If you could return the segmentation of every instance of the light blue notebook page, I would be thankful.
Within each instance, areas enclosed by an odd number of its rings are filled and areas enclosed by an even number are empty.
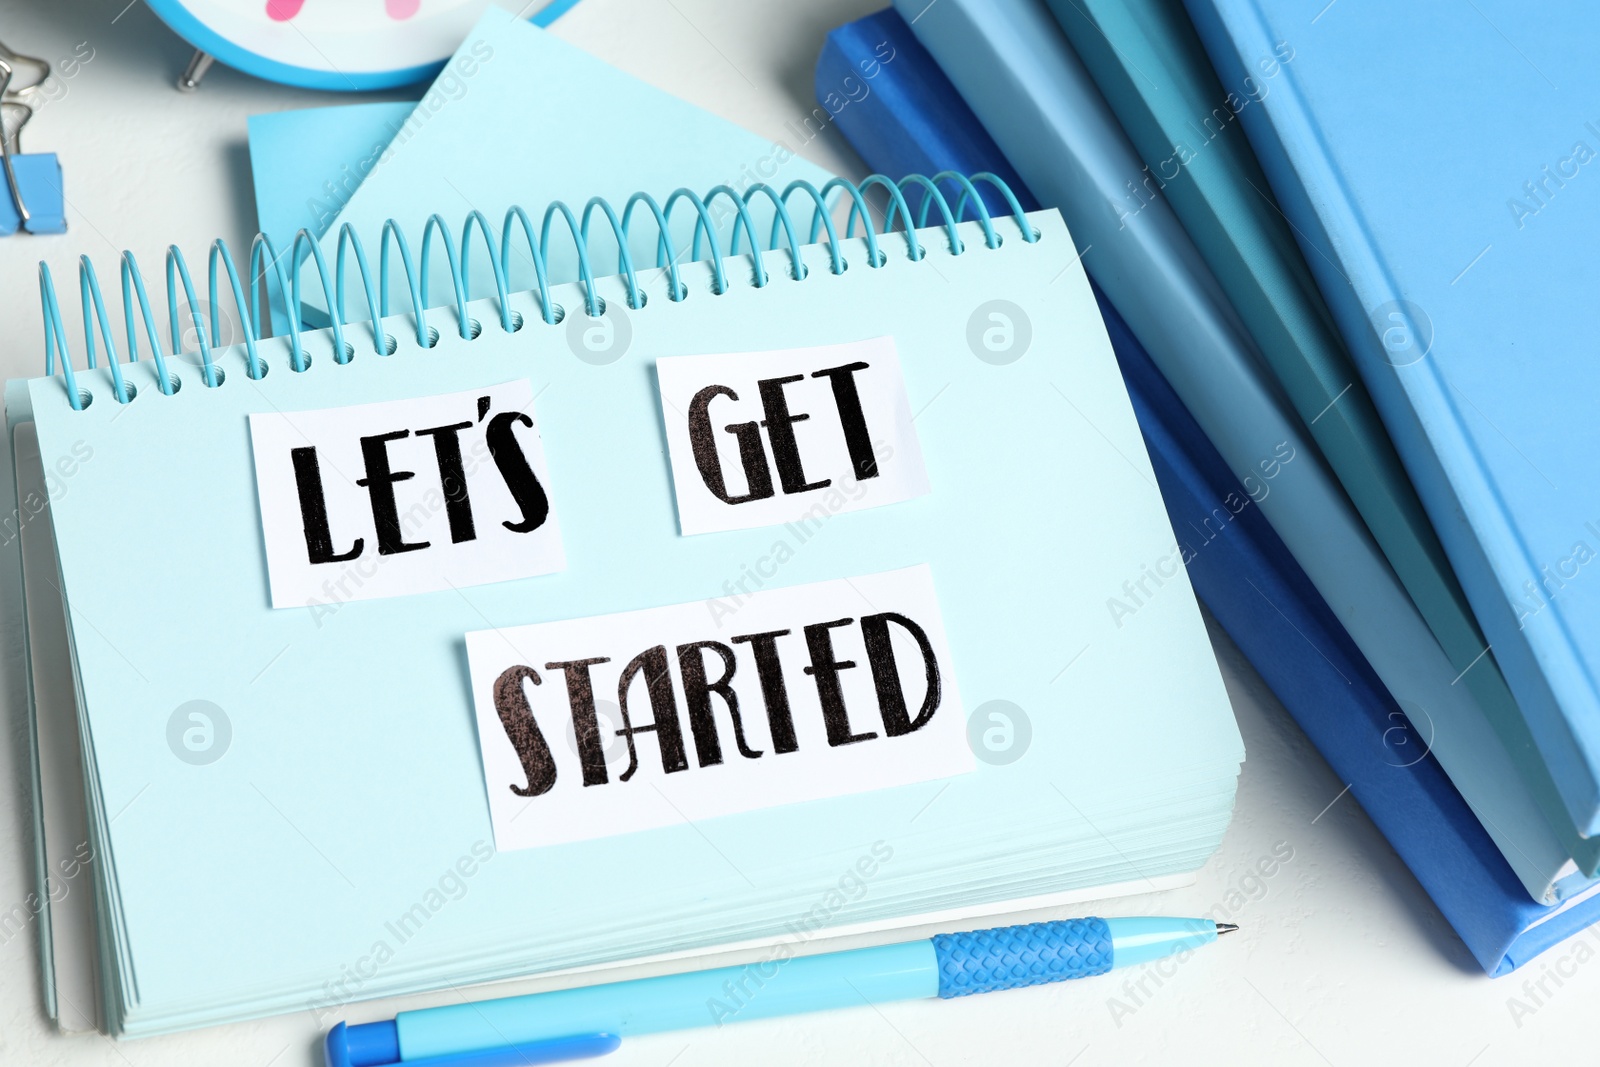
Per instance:
[[[1562,0],[1509,38],[1499,30],[1519,21],[1521,7],[1489,1],[1471,18],[1432,19],[1426,10],[1392,11],[1364,1],[1327,13],[1286,72],[1283,88],[1242,119],[1402,457],[1580,831],[1600,833],[1600,587],[1589,564],[1600,550],[1592,457],[1600,441],[1587,401],[1600,385],[1591,351],[1591,307],[1600,275],[1592,256],[1593,223],[1600,203],[1590,164],[1600,151],[1600,78],[1588,56],[1600,22],[1593,4]],[[1295,5],[1271,2],[1193,4],[1195,19],[1219,64],[1231,69],[1263,39],[1299,38]],[[1403,131],[1410,147],[1392,161],[1376,146]]]
[[[1158,191],[1140,209],[1121,218],[1106,206],[1123,202],[1129,181],[1142,181],[1143,164],[1042,0],[945,0],[924,10],[915,0],[902,0],[896,5],[1037,197],[1062,210],[1093,274],[1344,625],[1419,730],[1534,899],[1549,904],[1588,887],[1518,777],[1505,748],[1434,637],[1294,411],[1263,369],[1247,335],[1174,213]],[[1284,464],[1278,451],[1286,444],[1294,458]]]
[[[545,326],[533,296],[512,295],[525,328],[507,335],[491,301],[472,305],[483,334],[460,341],[453,311],[432,313],[441,343],[420,351],[404,318],[392,317],[399,351],[383,358],[366,329],[351,328],[354,362],[336,365],[325,333],[309,337],[310,369],[295,374],[283,341],[261,343],[269,374],[252,382],[239,349],[221,356],[226,382],[209,390],[191,367],[178,394],[162,396],[149,362],[127,367],[138,398],[119,406],[104,370],[78,374],[95,401],[72,411],[59,378],[29,383],[44,458],[91,439],[96,453],[54,512],[90,744],[98,762],[96,809],[118,885],[110,903],[129,950],[111,968],[130,1007],[120,1025],[139,1033],[305,1007],[476,843],[492,841],[462,643],[467,631],[702,600],[775,542],[771,528],[680,537],[651,367],[658,356],[824,344],[889,335],[896,340],[934,492],[905,503],[838,515],[789,559],[776,583],[789,585],[929,563],[966,709],[1004,698],[1028,710],[1034,737],[1025,758],[949,779],[583,843],[499,854],[358,992],[366,997],[770,935],[805,912],[874,841],[892,842],[894,855],[852,914],[860,920],[1159,875],[1196,867],[1221,839],[1243,750],[1192,594],[1182,573],[1120,628],[1106,609],[1107,592],[1171,549],[1172,537],[1103,327],[1065,226],[1053,211],[1029,217],[1041,240],[1029,245],[1009,219],[996,224],[1005,244],[990,250],[975,224],[960,227],[966,251],[952,256],[941,231],[924,231],[925,261],[909,261],[902,236],[884,239],[885,267],[870,268],[862,241],[845,241],[846,272],[835,276],[819,247],[805,248],[806,279],[789,280],[787,253],[766,253],[771,282],[712,295],[707,264],[685,266],[686,299],[671,302],[662,277],[641,279],[649,304],[629,314],[633,339],[624,357],[604,367],[575,358],[564,326]],[[246,422],[250,412],[311,410],[480,387],[530,377],[568,560],[562,574],[343,606],[334,614],[270,609]],[[235,740],[223,760],[198,768],[174,759],[164,732],[175,706],[210,699],[230,715]],[[977,360],[965,339],[973,308],[998,298],[1032,309],[1029,356],[1003,367]],[[581,288],[562,286],[553,300],[580,315]],[[618,280],[600,281],[611,309],[627,300]]]
[[[758,181],[780,190],[796,179],[822,187],[833,175],[797,156],[786,143],[769,141],[621,71],[562,40],[497,9],[489,9],[379,157],[325,231],[320,245],[330,269],[336,261],[339,229],[350,223],[371,257],[377,256],[386,220],[396,219],[415,243],[427,218],[437,211],[453,221],[480,210],[500,237],[500,223],[508,207],[565,201],[578,214],[591,196],[605,197],[620,216],[634,191],[688,188],[702,194],[723,183],[742,191]],[[632,257],[640,270],[656,263],[655,227],[641,207],[630,223]],[[577,281],[580,269],[571,249],[555,241],[547,270],[552,281]],[[453,300],[442,251],[436,250],[427,298],[431,307]],[[674,237],[684,259],[691,255],[694,221],[688,211],[673,211]],[[525,254],[513,260],[510,282],[513,291],[535,287],[534,262]],[[473,297],[493,294],[493,279],[486,262],[472,268]],[[772,211],[759,197],[750,209],[763,243],[767,240]],[[314,287],[305,299],[307,321],[325,325],[320,291]],[[725,203],[714,207],[713,221],[727,229],[735,218]],[[403,282],[395,278],[389,291],[397,307],[406,306]],[[590,225],[608,231],[608,220],[598,215]],[[617,269],[614,261],[594,268],[605,274]],[[536,232],[543,216],[532,215]]]
[[[23,586],[21,528],[39,508],[39,501],[25,501],[19,495],[13,457],[13,428],[9,420],[0,444],[0,596],[0,629],[7,637],[0,645],[0,712],[12,731],[13,743],[27,743],[29,778],[26,816],[33,832],[34,891],[38,901],[48,900],[44,875],[49,870],[45,849],[46,840],[37,726],[32,711],[32,691]],[[55,986],[55,970],[49,906],[39,907],[37,941],[45,1013],[53,1020],[58,1016]],[[6,383],[7,410],[26,408],[26,384],[20,380]]]

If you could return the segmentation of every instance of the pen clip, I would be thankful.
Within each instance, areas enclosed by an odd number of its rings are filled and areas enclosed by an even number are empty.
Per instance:
[[[330,1030],[325,1041],[326,1067],[521,1067],[603,1056],[620,1048],[620,1036],[604,1033],[584,1034],[486,1049],[409,1059],[401,1058],[377,1060],[362,1056],[353,1059],[349,1046],[347,1025],[341,1021]]]

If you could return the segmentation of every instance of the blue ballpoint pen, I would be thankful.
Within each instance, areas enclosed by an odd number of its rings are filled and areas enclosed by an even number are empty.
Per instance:
[[[616,1049],[621,1037],[896,1000],[955,997],[1097,975],[1118,967],[1189,952],[1238,927],[1205,919],[1149,918],[1072,919],[941,935],[913,942],[805,956],[784,956],[781,949],[759,963],[404,1012],[393,1020],[332,1028],[325,1046],[328,1067],[506,1067],[601,1055]]]

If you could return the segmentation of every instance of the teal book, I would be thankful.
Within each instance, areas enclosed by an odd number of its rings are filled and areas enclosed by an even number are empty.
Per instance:
[[[1143,173],[1116,210],[1136,214],[1159,191],[1184,225],[1272,371],[1456,670],[1489,719],[1545,817],[1581,870],[1592,875],[1600,861],[1600,841],[1581,836],[1477,621],[1301,253],[1293,231],[1254,155],[1239,119],[1251,107],[1263,108],[1298,56],[1288,33],[1223,83],[1214,72],[1195,29],[1177,0],[1049,0],[1052,11],[1145,163]]]

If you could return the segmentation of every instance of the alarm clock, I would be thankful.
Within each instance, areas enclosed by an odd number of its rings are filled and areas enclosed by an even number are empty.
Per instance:
[[[148,0],[150,8],[171,28],[199,51],[178,84],[181,89],[194,89],[213,60],[258,77],[285,84],[325,90],[368,91],[405,85],[432,77],[463,40],[491,0]],[[553,5],[501,4],[524,13],[532,6],[544,6],[532,21],[543,26],[571,5],[574,0],[558,0]]]

